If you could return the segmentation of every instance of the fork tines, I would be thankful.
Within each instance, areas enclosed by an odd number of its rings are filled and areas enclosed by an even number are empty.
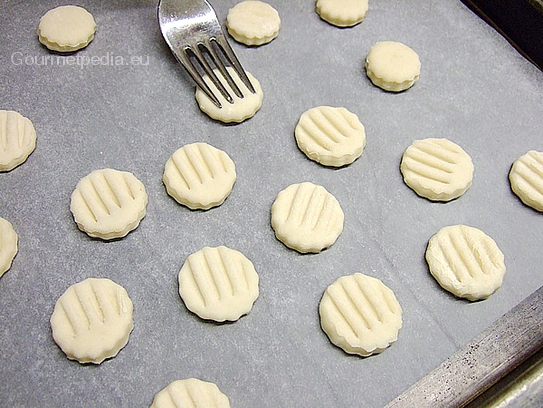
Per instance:
[[[224,36],[216,36],[204,41],[200,41],[195,44],[188,44],[183,48],[182,59],[182,63],[196,83],[201,88],[217,107],[221,108],[222,106],[220,101],[208,85],[203,78],[202,71],[208,76],[211,81],[223,96],[230,103],[234,103],[233,95],[228,90],[217,76],[214,68],[216,68],[224,78],[230,88],[238,98],[243,98],[243,94],[228,71],[227,66],[231,67],[250,91],[255,94],[254,88],[241,65]]]

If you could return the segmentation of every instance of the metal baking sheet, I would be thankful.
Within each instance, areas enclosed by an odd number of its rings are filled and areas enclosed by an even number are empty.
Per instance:
[[[156,21],[156,1],[80,1],[94,16],[99,28],[90,46],[60,61],[40,44],[35,33],[40,16],[60,3],[48,0],[32,4],[11,0],[4,3],[0,17],[1,108],[18,111],[33,121],[38,135],[37,149],[22,166],[0,176],[0,216],[11,221],[19,235],[19,251],[10,270],[0,280],[0,406],[52,406],[149,407],[155,394],[173,380],[195,377],[216,383],[235,407],[381,407],[414,383],[541,285],[543,215],[523,205],[510,190],[507,177],[512,162],[530,149],[543,150],[543,74],[513,49],[508,42],[458,1],[440,0],[424,2],[371,1],[365,21],[356,27],[341,30],[322,21],[314,11],[314,1],[269,0],[282,17],[281,34],[269,44],[255,49],[231,42],[244,67],[260,80],[265,94],[262,109],[251,119],[239,125],[222,125],[200,112],[193,98],[194,87],[163,41]],[[135,326],[127,346],[114,358],[96,366],[69,361],[52,340],[49,321],[56,299],[71,285],[89,277],[107,277],[124,286],[133,300]],[[330,343],[319,325],[317,306],[324,289],[340,276],[356,272],[376,276],[394,291],[403,308],[403,325],[397,343],[379,355],[368,358],[352,357]],[[233,324],[209,324],[187,311],[177,293],[177,274],[187,256],[205,246],[225,245],[243,252],[254,264],[260,276],[260,296],[249,314]],[[507,272],[502,288],[486,301],[472,303],[454,298],[436,284],[425,265],[424,252],[428,239],[443,226],[461,223],[480,228],[493,238],[505,254]],[[70,195],[79,179],[104,166],[133,172],[145,185],[149,196],[148,213],[138,228],[123,239],[111,242],[90,239],[74,224],[69,208]],[[302,256],[277,241],[270,226],[270,207],[277,193],[290,184],[305,181],[321,184],[337,197],[345,214],[345,228],[335,245],[319,254]],[[165,160],[179,147],[200,140],[226,151],[236,164],[238,178],[230,197],[219,207],[205,212],[187,210],[167,195],[161,180]],[[472,158],[475,168],[473,186],[459,200],[435,204],[419,197],[404,184],[398,167],[403,151],[415,139],[444,136],[461,145]],[[307,159],[297,148],[292,132],[302,112],[317,105],[343,106],[359,116],[367,131],[367,146],[358,161],[341,169],[326,168]],[[371,84],[363,70],[365,56],[375,41],[399,40],[417,51],[422,63],[421,79],[411,90],[398,94],[385,93]],[[237,0],[214,0],[221,22]]]

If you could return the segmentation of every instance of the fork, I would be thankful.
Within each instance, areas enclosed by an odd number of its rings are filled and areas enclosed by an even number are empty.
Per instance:
[[[255,90],[242,66],[228,42],[214,10],[207,0],[160,0],[158,6],[158,21],[163,36],[176,58],[184,67],[199,87],[219,109],[223,105],[202,77],[205,73],[229,104],[234,104],[233,96],[216,75],[215,67],[225,79],[229,87],[238,98],[243,98],[243,94],[226,68],[228,64],[236,73],[250,92],[254,94]]]

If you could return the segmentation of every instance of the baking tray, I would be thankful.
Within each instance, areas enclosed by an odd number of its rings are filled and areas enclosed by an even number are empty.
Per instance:
[[[216,383],[235,407],[381,407],[414,383],[541,285],[543,215],[523,205],[510,191],[507,175],[513,161],[530,149],[542,150],[543,73],[521,56],[505,39],[458,1],[407,2],[373,1],[363,24],[343,30],[319,20],[312,1],[269,0],[283,20],[280,35],[270,44],[256,48],[231,43],[244,66],[260,80],[265,94],[262,109],[251,119],[239,125],[223,125],[202,114],[194,101],[192,84],[163,41],[157,23],[155,1],[80,1],[95,17],[98,27],[94,42],[73,57],[95,57],[96,65],[43,63],[50,54],[37,40],[36,29],[40,16],[60,3],[7,1],[0,18],[1,107],[18,111],[33,121],[38,135],[37,148],[24,165],[0,176],[0,216],[11,221],[19,235],[19,251],[10,270],[0,280],[1,406],[48,406],[149,407],[155,394],[173,380],[194,377]],[[133,300],[135,326],[127,346],[114,358],[96,366],[69,361],[52,340],[49,321],[56,299],[71,285],[89,277],[107,277],[124,286]],[[352,357],[330,343],[318,324],[318,303],[325,288],[340,276],[356,272],[378,277],[394,291],[404,311],[398,342],[381,354],[368,358]],[[177,274],[187,256],[205,246],[227,245],[251,258],[260,277],[260,295],[250,314],[231,324],[209,324],[187,311],[177,293]],[[502,288],[486,301],[472,303],[457,299],[441,289],[430,275],[423,257],[428,239],[443,226],[460,223],[478,227],[491,236],[504,253],[508,270]],[[150,199],[142,224],[125,238],[110,243],[92,239],[77,229],[69,209],[70,195],[81,176],[105,166],[133,172],[145,185]],[[277,241],[270,226],[270,207],[277,193],[290,184],[305,181],[321,184],[337,197],[345,214],[345,228],[335,245],[319,254],[300,255]],[[238,178],[230,197],[219,207],[205,212],[187,210],[167,195],[161,180],[165,160],[179,147],[200,140],[226,151],[236,164]],[[421,199],[404,184],[399,168],[402,153],[415,139],[446,136],[471,155],[475,168],[473,185],[460,199],[444,204]],[[367,147],[354,164],[334,171],[308,160],[297,148],[292,132],[302,112],[317,105],[343,106],[359,116],[367,131]],[[370,46],[381,40],[401,41],[419,53],[423,68],[419,82],[407,92],[392,95],[373,86],[364,74],[363,63]],[[217,0],[213,3],[222,22],[236,0]]]
[[[501,0],[461,0],[465,4],[507,39],[517,50],[538,67],[543,70],[543,46],[541,39],[543,36],[543,0],[515,0],[511,1]]]

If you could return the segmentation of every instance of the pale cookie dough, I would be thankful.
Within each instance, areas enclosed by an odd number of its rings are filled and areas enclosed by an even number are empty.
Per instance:
[[[431,273],[441,286],[456,296],[473,301],[487,298],[501,286],[506,269],[504,262],[504,256],[493,239],[478,229],[464,225],[455,225],[442,228],[429,241],[425,255]]]
[[[419,195],[433,201],[449,201],[459,197],[466,192],[472,184],[474,168],[471,158],[460,146],[446,139],[429,138],[415,141],[406,150],[403,155],[400,167],[405,183]]]
[[[266,3],[259,1],[242,1],[229,10],[226,21],[228,32],[235,40],[241,43],[252,46],[258,46],[268,43],[277,37],[281,24],[280,18],[278,13],[273,7]]]
[[[244,85],[242,81],[231,67],[226,68],[243,95],[240,99],[228,85],[225,78],[215,69],[215,73],[233,98],[234,103],[229,103],[211,81],[207,75],[204,76],[204,80],[208,85],[212,91],[218,98],[222,107],[218,108],[201,89],[197,86],[195,96],[201,110],[213,119],[226,123],[239,123],[252,117],[261,108],[263,97],[263,93],[260,84],[251,73],[246,72],[249,79],[255,90],[254,94]]]
[[[16,255],[18,250],[18,237],[10,222],[0,217],[0,277],[11,268],[12,262]]]
[[[219,322],[228,321],[235,321],[250,311],[259,294],[259,278],[251,261],[240,252],[223,246],[213,248],[205,247],[189,256],[186,260],[180,271],[178,279],[179,283],[179,293],[187,308],[203,319],[212,320]]]
[[[368,10],[368,0],[316,0],[316,10],[322,20],[339,27],[351,27],[363,21]]]
[[[125,289],[111,280],[103,278],[90,278],[69,287],[56,303],[50,321],[53,337],[55,341],[69,359],[76,360],[82,363],[92,363],[99,364],[108,358],[114,357],[128,342],[130,333],[134,326],[132,317],[133,305]]]
[[[210,382],[206,382],[195,378],[188,378],[190,379],[178,380],[173,382],[155,395],[151,408],[230,408],[229,398],[220,391],[216,384]]]
[[[92,237],[99,238],[106,240],[124,237],[131,231],[137,227],[145,215],[148,199],[144,185],[131,173],[112,169],[100,169],[92,172],[80,180],[72,194],[70,208],[75,221],[80,229]]]
[[[326,166],[340,167],[352,163],[361,155],[366,144],[366,138],[365,129],[356,115],[341,107],[337,108],[326,106],[320,106],[308,110],[302,114],[295,129],[295,137],[299,148],[308,158]]]
[[[335,243],[343,229],[344,215],[339,203],[336,198],[323,187],[309,182],[291,185],[278,194],[271,208],[271,223],[277,238],[288,247],[303,253],[317,253]]]
[[[168,194],[174,198],[177,202],[190,208],[206,210],[213,207],[221,205],[231,192],[236,179],[236,174],[234,162],[225,152],[205,143],[193,143],[182,147],[172,154],[166,163],[163,178]]]
[[[319,311],[322,330],[328,335],[331,342],[350,354],[357,354],[363,356],[380,353],[397,340],[399,331],[402,326],[402,310],[392,290],[385,285],[378,279],[358,273],[353,275],[341,277],[327,288],[319,304]]]
[[[399,42],[389,41],[377,42],[370,50],[365,63],[366,72],[372,83],[386,91],[395,92],[401,92],[413,86],[420,76],[421,64],[417,53],[407,46]]]
[[[17,112],[13,111],[0,110],[0,171],[4,172],[9,171],[22,164],[35,149],[37,136],[35,129],[31,121]]]
[[[524,155],[518,158],[512,165],[509,175],[509,179],[512,191],[520,198],[523,203],[538,211],[543,212],[543,152],[539,152],[534,150],[531,150]]]
[[[37,31],[39,41],[49,49],[58,52],[72,52],[84,48],[93,40],[96,28],[96,24],[92,15],[87,10],[78,6],[69,5],[65,6],[60,6],[49,11],[41,17]]]

